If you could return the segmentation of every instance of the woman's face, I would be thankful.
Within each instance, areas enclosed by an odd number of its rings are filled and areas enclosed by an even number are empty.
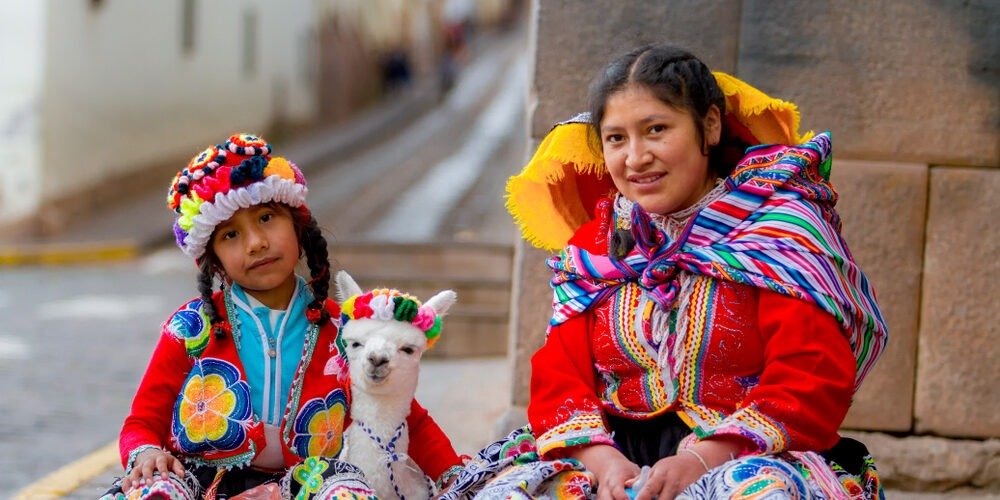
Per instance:
[[[646,86],[630,85],[608,97],[600,130],[605,162],[616,187],[625,197],[637,203],[647,212],[665,215],[690,207],[712,189],[715,179],[709,168],[708,156],[704,153],[694,118],[686,111],[671,106],[658,99]],[[721,133],[721,123],[718,107],[712,106],[705,118],[705,140],[708,146],[717,144]]]

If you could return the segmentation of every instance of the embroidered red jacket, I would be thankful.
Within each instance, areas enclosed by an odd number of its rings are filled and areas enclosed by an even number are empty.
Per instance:
[[[163,447],[191,462],[222,466],[242,466],[248,464],[265,445],[262,425],[252,411],[246,379],[232,335],[220,340],[212,336],[198,298],[177,310],[166,323],[123,426],[119,440],[122,463],[128,467],[132,451],[143,444]],[[323,374],[327,362],[340,354],[335,345],[338,330],[332,321],[311,336],[307,334],[302,361],[295,377],[281,424],[282,452],[286,467],[291,467],[310,455],[335,457],[341,450],[343,429],[349,424],[349,386],[335,376]],[[460,461],[449,440],[425,409],[414,400],[407,420],[411,441],[408,453],[428,476],[435,478]],[[216,309],[226,314],[222,294],[215,293]],[[339,317],[339,307],[329,300],[326,308],[334,318]]]
[[[744,439],[749,453],[778,453],[788,450],[826,450],[838,440],[837,430],[849,408],[854,390],[855,358],[835,318],[812,304],[765,290],[701,276],[690,276],[690,292],[669,322],[671,333],[659,339],[651,323],[655,306],[634,283],[622,287],[604,303],[550,330],[544,345],[533,355],[528,416],[541,453],[546,459],[563,455],[568,447],[601,443],[614,444],[603,416],[606,412],[634,419],[645,419],[675,410],[700,439],[726,435]],[[606,255],[607,245],[598,217],[578,229],[570,243]]]

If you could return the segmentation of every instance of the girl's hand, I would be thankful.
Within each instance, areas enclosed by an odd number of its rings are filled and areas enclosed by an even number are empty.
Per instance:
[[[636,479],[639,475],[640,469],[637,465],[628,460],[619,450],[609,445],[590,445],[574,451],[571,456],[581,461],[586,468],[596,476],[598,500],[630,500],[625,491],[626,482]]]
[[[676,455],[661,459],[653,466],[648,480],[638,493],[635,500],[669,500],[674,498],[711,469],[726,462],[737,453],[743,451],[744,447],[740,442],[724,439],[714,439],[700,442],[690,447],[687,451],[680,449]]]
[[[151,448],[138,454],[135,459],[132,470],[122,481],[122,491],[127,494],[132,488],[151,483],[153,479],[154,472],[159,472],[162,478],[170,472],[182,477],[185,471],[182,462],[168,452],[157,448]]]

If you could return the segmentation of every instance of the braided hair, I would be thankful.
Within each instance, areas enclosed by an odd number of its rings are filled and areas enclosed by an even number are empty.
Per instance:
[[[319,327],[330,321],[330,315],[324,305],[328,298],[331,274],[327,242],[316,219],[304,205],[296,210],[279,203],[273,202],[267,204],[290,212],[300,249],[300,257],[305,256],[311,279],[309,283],[314,299],[307,305],[306,314],[309,321]],[[231,330],[231,326],[219,313],[212,298],[215,278],[219,278],[220,282],[224,282],[224,271],[210,243],[206,246],[205,253],[198,262],[199,270],[197,278],[198,288],[204,309],[210,320],[214,336],[219,339],[224,338]],[[209,241],[214,241],[214,234]],[[225,285],[220,284],[220,290]]]
[[[311,322],[319,326],[330,320],[330,316],[324,305],[328,297],[331,276],[327,242],[314,216],[304,206],[294,213],[296,231],[301,249],[305,256],[311,279],[309,283],[313,294],[314,300],[307,305],[307,314]]]

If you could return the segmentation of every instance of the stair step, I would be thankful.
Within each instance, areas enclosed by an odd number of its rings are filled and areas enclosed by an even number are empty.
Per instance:
[[[340,267],[353,274],[375,274],[379,276],[433,275],[444,277],[473,277],[484,280],[509,279],[512,273],[513,247],[509,245],[461,242],[450,242],[446,244],[416,243],[335,242],[330,247],[331,259]]]
[[[432,349],[426,352],[425,356],[440,358],[472,357],[505,355],[507,351],[508,337],[508,321],[485,321],[481,318],[473,318],[449,315],[445,320],[440,339]]]
[[[500,312],[506,315],[510,308],[510,282],[505,280],[495,280],[489,283],[448,279],[435,280],[430,278],[426,279],[416,279],[395,277],[373,278],[367,275],[354,276],[356,280],[363,289],[384,288],[394,288],[415,296],[424,302],[438,292],[448,289],[455,291],[459,299],[454,310],[468,310],[472,308],[480,308]]]

